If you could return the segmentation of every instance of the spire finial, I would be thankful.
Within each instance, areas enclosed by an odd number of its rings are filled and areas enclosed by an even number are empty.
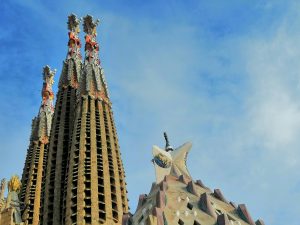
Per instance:
[[[164,136],[166,143],[165,151],[166,149],[167,153],[169,151],[173,151],[173,148],[169,143],[168,137],[166,132],[164,132]]]
[[[56,69],[52,70],[51,69],[47,64],[44,68],[43,66],[43,76],[44,82],[51,85],[52,86],[54,82],[53,78],[56,72]]]
[[[42,92],[42,96],[43,100],[42,104],[43,106],[48,105],[52,105],[52,103],[54,96],[52,89],[52,86],[54,82],[54,76],[56,72],[56,69],[52,70],[51,69],[47,64],[43,69],[43,80],[44,80]]]
[[[69,31],[72,32],[76,33],[77,35],[80,31],[80,27],[79,26],[81,21],[81,17],[79,20],[76,15],[72,13],[72,15],[71,13],[68,17],[68,23],[67,21]]]
[[[36,134],[39,139],[43,142],[46,143],[48,142],[48,138],[50,135],[52,116],[54,112],[53,102],[54,96],[54,94],[52,90],[52,86],[54,82],[54,76],[56,72],[56,69],[52,70],[51,69],[47,64],[43,69],[43,79],[44,79],[42,91],[42,100],[41,107],[39,113],[39,117],[38,121],[39,121],[35,126],[35,122],[33,122],[33,129],[37,128],[37,132]]]
[[[88,15],[83,18],[84,21],[83,26],[83,28],[85,33],[89,35],[97,36],[96,29],[96,28],[100,21],[99,19],[95,20],[92,19],[94,18],[90,15]]]

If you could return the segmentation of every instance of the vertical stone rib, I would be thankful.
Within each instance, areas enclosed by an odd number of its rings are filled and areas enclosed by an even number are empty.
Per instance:
[[[22,183],[21,196],[20,198],[21,202],[25,202],[26,195],[27,191],[27,185],[24,185],[28,183],[30,170],[31,166],[31,163],[33,155],[34,148],[34,144],[31,142],[27,151],[27,154],[25,163],[23,171],[22,179]]]
[[[49,146],[47,166],[46,173],[45,189],[44,200],[42,224],[46,225],[50,224],[49,225],[53,223],[53,208],[54,190],[55,172],[56,166],[57,146],[59,133],[60,129],[59,130],[61,112],[62,110],[63,92],[59,91],[57,95],[57,99],[55,109],[55,111],[52,124],[51,134]]]
[[[125,174],[121,158],[121,154],[118,143],[118,139],[115,124],[113,118],[113,113],[110,107],[109,114],[111,123],[111,127],[113,132],[114,143],[116,154],[118,165],[119,180],[121,192],[122,204],[123,212],[126,213],[128,212],[128,207],[127,192],[125,178]]]
[[[73,144],[71,145],[70,154],[69,166],[67,178],[66,193],[66,206],[65,204],[66,209],[65,220],[65,224],[76,224],[77,218],[77,214],[78,210],[77,205],[78,188],[79,158],[80,146],[81,138],[81,107],[76,108],[76,115],[80,115],[80,116],[75,118],[74,127],[73,137],[72,135]]]
[[[35,195],[34,200],[33,219],[33,223],[31,224],[35,224],[38,225],[40,217],[39,216],[40,212],[41,200],[41,196],[42,180],[43,162],[44,158],[43,158],[45,147],[46,146],[42,143],[41,142],[39,153],[39,158],[36,160],[38,160],[37,171],[39,171],[36,175],[36,180]]]
[[[102,117],[101,111],[100,108],[101,102],[97,100],[95,100],[95,112],[96,132],[97,152],[97,160],[98,190],[98,209],[99,221],[102,225],[104,223],[106,219],[105,202],[104,183],[104,168],[103,159],[102,142],[101,137],[102,137],[101,133],[101,129],[103,126],[102,122],[100,122],[100,117]]]
[[[108,156],[106,134],[104,127],[105,126],[103,112],[103,103],[99,101],[100,122],[101,126],[102,124],[101,135],[102,150],[103,164],[103,174],[104,186],[105,204],[106,220],[104,221],[111,221],[112,219],[112,208],[111,195],[110,184],[109,167]]]
[[[110,188],[112,203],[112,212],[113,220],[114,222],[118,222],[118,215],[117,200],[117,196],[115,183],[115,179],[114,160],[112,146],[111,140],[110,139],[109,124],[108,120],[106,104],[104,102],[103,105],[103,110],[104,124],[106,136],[106,140],[107,148],[109,172],[110,184]]]
[[[89,99],[90,105],[90,125],[91,145],[91,183],[92,181],[91,188],[91,200],[92,198],[91,206],[92,210],[91,213],[92,220],[92,224],[98,224],[99,219],[98,206],[98,184],[97,163],[97,154],[96,133],[96,116],[95,101],[91,99]]]
[[[85,175],[85,164],[86,152],[85,154],[86,149],[85,146],[86,142],[85,138],[86,134],[86,123],[87,105],[88,102],[85,98],[82,103],[81,116],[81,122],[80,139],[79,158],[78,167],[78,171],[77,198],[77,207],[78,211],[77,216],[77,223],[78,225],[85,224],[84,220],[85,212],[84,208],[85,192],[85,187],[84,182],[86,178]]]
[[[26,185],[26,192],[25,196],[24,201],[26,204],[26,209],[23,213],[23,219],[29,224],[33,224],[33,217],[35,202],[35,188],[36,182],[33,177],[37,175],[34,169],[35,165],[35,162],[37,155],[36,155],[38,150],[39,150],[38,142],[34,142],[32,143],[33,147],[32,156],[30,164],[30,169],[29,171],[27,183],[22,183]]]
[[[122,220],[122,213],[120,212],[123,212],[122,201],[122,197],[120,179],[118,171],[118,160],[117,156],[118,154],[114,137],[113,129],[112,128],[113,124],[111,122],[112,120],[110,112],[111,109],[110,108],[107,104],[105,104],[105,108],[108,124],[108,131],[111,144],[112,151],[113,165],[114,176],[112,177],[114,182],[114,186],[116,191],[116,195],[117,213],[115,217],[115,222],[118,222]]]
[[[46,145],[45,145],[43,161],[43,168],[42,179],[41,196],[41,200],[40,215],[39,214],[40,221],[40,225],[42,222],[43,214],[44,210],[43,210],[45,191],[45,181],[46,173],[46,169],[48,158],[49,144],[48,144]]]
[[[62,167],[63,167],[62,163],[62,159],[64,148],[64,136],[65,134],[64,129],[66,117],[66,115],[67,95],[66,90],[63,91],[62,104],[62,109],[60,117],[59,130],[58,136],[61,137],[57,139],[57,144],[56,163],[55,170],[54,191],[54,199],[52,204],[54,205],[53,212],[53,224],[60,224],[61,222],[61,218],[60,220],[61,214],[61,208],[62,204],[61,199],[61,192],[62,188],[61,184],[62,178]]]

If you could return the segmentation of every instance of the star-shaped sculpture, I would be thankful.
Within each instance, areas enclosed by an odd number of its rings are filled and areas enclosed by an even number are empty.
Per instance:
[[[162,149],[157,146],[153,146],[152,153],[154,158],[153,159],[156,175],[156,183],[158,183],[162,181],[166,175],[172,175],[178,177],[181,175],[183,175],[187,177],[191,177],[186,165],[187,155],[190,150],[192,146],[192,143],[188,142],[186,143],[174,150],[173,149],[172,147],[168,145],[168,141],[166,135],[165,136],[167,144],[166,145],[166,149]]]

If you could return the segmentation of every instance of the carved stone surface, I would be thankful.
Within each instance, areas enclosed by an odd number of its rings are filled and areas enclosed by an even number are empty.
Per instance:
[[[68,27],[69,31],[68,35],[69,37],[68,46],[68,50],[66,59],[63,64],[63,67],[62,72],[60,78],[59,87],[61,87],[65,88],[69,86],[73,88],[77,88],[79,83],[81,72],[82,63],[81,48],[81,42],[79,36],[80,28],[79,26],[81,21],[77,18],[75,14],[71,14],[68,18]]]
[[[201,194],[199,202],[199,207],[205,212],[209,215],[215,218],[217,218],[216,212],[215,212],[213,208],[208,194],[206,193],[202,193],[204,194]]]
[[[103,70],[100,66],[99,53],[99,46],[96,39],[96,28],[98,23],[89,15],[83,18],[83,29],[86,34],[85,55],[83,66],[81,66],[81,60],[79,54],[76,50],[80,48],[80,42],[77,35],[79,31],[77,27],[80,21],[74,15],[70,15],[68,24],[70,32],[69,36],[68,53],[61,76],[57,102],[53,119],[53,128],[50,139],[48,164],[46,173],[45,190],[45,198],[43,206],[43,225],[52,224],[64,224],[68,225],[75,224],[122,224],[122,214],[128,212],[128,207],[124,168],[122,164],[115,124],[106,86]]]
[[[176,224],[199,225],[229,225],[233,224],[248,225],[250,224],[244,219],[245,213],[241,217],[239,211],[232,204],[227,202],[219,189],[215,189],[213,194],[200,180],[197,185],[193,182],[191,176],[187,177],[181,173],[178,177],[176,173],[171,174],[169,170],[160,183],[158,182],[153,184],[147,198],[140,198],[138,207],[136,211],[124,225],[136,225],[143,224],[147,225],[158,224],[162,224],[162,219],[164,225],[167,224],[171,225]],[[172,157],[168,154],[177,150],[173,150],[168,151],[160,149],[161,151],[154,152],[154,156],[158,154],[164,154],[173,164]],[[262,225],[258,221],[256,225]],[[157,163],[161,166],[166,164]]]
[[[215,197],[224,202],[228,203],[228,202],[223,195],[220,189],[215,189],[213,195]]]
[[[32,120],[32,129],[30,141],[22,176],[22,187],[20,196],[21,200],[27,206],[22,211],[22,218],[26,224],[35,225],[39,225],[41,203],[42,199],[42,190],[43,180],[45,177],[45,171],[50,135],[54,110],[53,104],[54,94],[52,88],[54,81],[54,77],[56,70],[52,70],[48,65],[43,68],[43,85],[41,93],[42,100],[38,115]]]
[[[99,45],[96,39],[97,35],[96,29],[99,22],[99,20],[94,20],[92,16],[88,15],[83,18],[83,22],[84,32],[86,33],[85,38],[85,54],[82,73],[81,74],[80,82],[80,86],[78,90],[78,101],[83,96],[89,96],[95,99],[99,99],[107,103],[107,104],[111,104],[109,97],[107,85],[105,79],[104,70],[100,67],[99,50]]]
[[[199,194],[196,187],[195,183],[192,181],[190,181],[187,186],[186,188],[188,192],[189,192],[197,196],[199,196]]]
[[[238,210],[237,208],[238,213],[242,219],[246,221],[248,223],[252,225],[256,225],[255,224],[250,215],[245,205],[246,204],[242,204],[238,205]]]
[[[186,158],[189,151],[191,147],[191,143],[188,142],[173,151],[166,151],[162,149],[157,146],[153,146],[152,155],[153,153],[153,161],[156,173],[156,182],[158,183],[162,181],[166,175],[172,175],[179,178],[182,175],[186,176],[184,177],[183,181],[189,182],[185,178],[191,177],[186,166]]]
[[[217,221],[217,225],[230,225],[230,222],[226,214],[222,214],[218,216]]]

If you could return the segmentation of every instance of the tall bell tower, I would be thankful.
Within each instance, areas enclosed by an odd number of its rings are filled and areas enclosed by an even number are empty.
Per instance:
[[[56,70],[51,70],[49,66],[45,66],[43,70],[43,74],[42,103],[38,115],[32,120],[32,128],[29,147],[27,153],[26,159],[23,171],[22,182],[22,187],[20,196],[22,201],[25,205],[22,218],[25,225],[29,224],[38,225],[40,220],[40,210],[43,192],[42,189],[45,176],[45,169],[47,160],[52,119],[53,113],[54,113],[53,102],[54,95],[52,90],[52,86],[54,82],[53,78]]]
[[[88,15],[83,20],[83,26],[85,34],[85,56],[83,60],[80,54],[81,43],[78,36],[80,21],[73,13],[68,19],[69,37],[67,58],[64,62],[59,84],[57,99],[50,138],[42,211],[42,225],[63,224],[69,225],[74,224],[121,224],[123,212],[128,212],[127,193],[126,189],[125,176],[120,154],[117,135],[107,88],[104,76],[104,72],[100,65],[99,54],[99,46],[96,39],[96,28],[99,22]]]
[[[85,54],[82,72],[79,84],[74,120],[74,127],[72,137],[72,142],[70,152],[69,166],[66,178],[67,178],[66,205],[65,224],[121,224],[123,212],[127,212],[128,208],[124,170],[122,164],[118,141],[112,110],[107,87],[104,76],[104,70],[100,67],[99,52],[99,45],[96,39],[97,34],[96,30],[99,20],[95,20],[88,14],[83,20],[83,25],[85,34]]]
[[[63,64],[62,72],[61,72],[54,114],[49,146],[49,152],[47,164],[47,168],[45,181],[43,206],[42,211],[42,224],[47,225],[54,224],[61,225],[64,213],[64,205],[66,185],[66,175],[71,139],[74,117],[74,113],[76,102],[76,91],[78,87],[81,73],[82,62],[82,58],[80,53],[81,43],[78,35],[80,31],[80,20],[72,13],[68,18],[69,39],[68,44],[68,50],[66,58]]]

